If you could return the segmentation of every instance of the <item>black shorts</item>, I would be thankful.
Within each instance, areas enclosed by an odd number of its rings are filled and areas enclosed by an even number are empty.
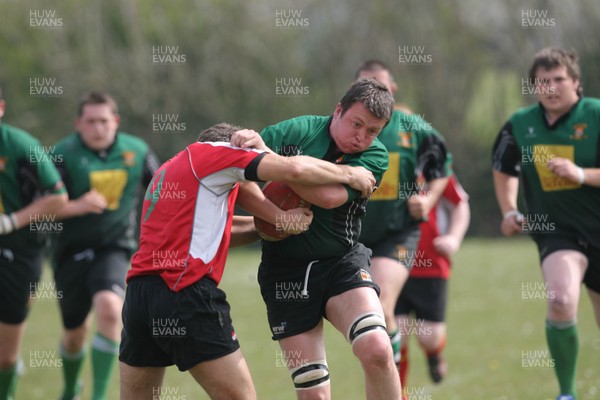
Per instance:
[[[400,262],[410,270],[414,264],[418,244],[420,237],[420,230],[418,225],[407,230],[395,233],[391,233],[383,240],[373,244],[367,245],[373,252],[373,257],[384,257],[393,259]]]
[[[540,255],[540,264],[549,255],[554,252],[560,250],[575,250],[585,255],[588,260],[588,267],[584,276],[583,282],[588,289],[600,294],[600,248],[591,247],[588,243],[572,238],[566,236],[552,235],[540,236],[534,238]]]
[[[8,324],[21,324],[26,318],[29,311],[29,302],[31,294],[35,292],[36,285],[41,276],[43,256],[42,251],[25,253],[6,248],[0,248],[0,322]]]
[[[65,255],[55,263],[54,273],[57,289],[62,296],[59,302],[64,328],[73,329],[82,325],[91,310],[93,297],[98,292],[104,290],[111,290],[123,298],[125,294],[125,278],[130,265],[130,251],[118,248],[109,248],[105,249],[89,249],[75,254]]]
[[[326,317],[325,312],[326,302],[332,297],[352,289],[360,287],[372,287],[379,295],[379,287],[372,281],[370,273],[370,259],[371,251],[361,244],[357,244],[341,256],[317,261],[310,264],[288,260],[276,262],[272,260],[266,261],[264,256],[259,268],[258,277],[262,296],[267,308],[267,314],[273,340],[278,340],[305,332],[317,326],[322,317]],[[306,287],[307,293],[303,292]]]
[[[417,320],[423,320],[435,322],[444,322],[446,309],[447,297],[447,280],[440,278],[414,278],[410,277],[407,281],[398,299],[395,309],[395,315],[410,315],[412,312]]]
[[[185,371],[202,362],[223,357],[239,349],[239,343],[233,327],[230,315],[230,307],[222,290],[218,289],[214,281],[204,278],[178,292],[171,291],[159,275],[150,275],[131,279],[128,285],[122,316],[123,324],[119,360],[133,367],[164,367],[176,364],[180,371]]]

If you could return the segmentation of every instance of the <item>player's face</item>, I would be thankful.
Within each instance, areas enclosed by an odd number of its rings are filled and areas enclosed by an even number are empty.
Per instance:
[[[97,151],[104,150],[111,146],[115,138],[119,123],[119,116],[113,113],[109,104],[88,104],[83,107],[82,115],[76,120],[75,125],[77,130],[80,134],[83,141],[90,149]]]
[[[579,81],[570,77],[565,66],[560,66],[556,68],[548,70],[541,67],[538,68],[535,75],[535,85],[539,100],[546,110],[552,114],[565,114],[578,100],[577,90],[579,86]]]
[[[366,150],[381,131],[387,122],[376,117],[369,111],[365,107],[361,102],[355,102],[342,116],[342,109],[339,103],[336,107],[330,127],[330,133],[339,150],[347,154],[357,153]]]
[[[393,96],[397,90],[397,86],[393,79],[391,75],[387,70],[382,69],[375,71],[361,71],[358,77],[361,78],[365,77],[368,78],[372,78],[383,84]]]

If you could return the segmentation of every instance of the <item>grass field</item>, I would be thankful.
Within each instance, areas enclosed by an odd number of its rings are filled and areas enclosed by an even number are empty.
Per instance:
[[[549,366],[544,327],[545,301],[540,299],[541,290],[535,288],[541,280],[535,248],[530,240],[487,240],[471,239],[466,242],[454,261],[455,266],[450,286],[448,318],[448,342],[445,353],[449,364],[449,376],[439,385],[430,384],[423,357],[415,342],[411,340],[411,369],[408,386],[412,400],[511,400],[554,399],[558,391],[553,370]],[[274,400],[295,399],[289,374],[284,366],[276,343],[271,341],[263,304],[255,277],[260,253],[254,249],[240,249],[231,252],[222,285],[231,303],[236,331],[253,376],[259,399]],[[29,324],[21,353],[27,369],[19,384],[17,400],[57,399],[63,386],[58,356],[60,325],[56,301],[48,298],[53,296],[46,292],[45,298],[38,299],[30,315]],[[600,334],[595,323],[588,296],[583,294],[579,314],[580,353],[578,375],[579,399],[600,399]],[[327,325],[326,335],[333,399],[364,399],[364,385],[360,366],[342,335]],[[188,374],[170,367],[164,380],[163,399],[191,400],[208,398]],[[84,398],[88,399],[91,391],[91,372],[88,358],[84,371],[85,389]],[[118,375],[115,369],[110,391],[110,399],[118,399]],[[48,283],[51,275],[46,270],[44,278]]]

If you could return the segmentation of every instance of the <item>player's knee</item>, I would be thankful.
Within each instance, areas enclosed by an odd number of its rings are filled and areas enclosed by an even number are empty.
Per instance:
[[[364,368],[369,369],[384,369],[393,366],[393,353],[388,335],[379,334],[381,335],[371,335],[364,337],[361,341],[356,343],[353,347],[354,353],[360,361]]]
[[[549,291],[548,295],[548,299],[549,309],[552,314],[568,317],[572,314],[576,314],[577,308],[576,306],[577,302],[572,297],[565,293],[558,291]]]
[[[312,389],[328,385],[329,383],[329,371],[325,360],[318,360],[320,361],[315,361],[291,370],[291,375],[295,388],[300,391],[305,390]]]
[[[384,317],[376,313],[367,313],[356,318],[352,324],[351,324],[347,334],[348,341],[354,346],[355,342],[374,333],[383,331],[387,333],[386,323]]]

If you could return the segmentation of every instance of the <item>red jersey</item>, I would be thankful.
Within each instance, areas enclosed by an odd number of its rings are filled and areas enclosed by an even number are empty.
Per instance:
[[[437,278],[448,279],[450,275],[451,262],[449,258],[441,255],[435,251],[433,244],[433,240],[437,237],[444,234],[447,230],[451,208],[462,201],[467,201],[469,197],[460,184],[454,175],[451,175],[447,185],[440,199],[430,212],[427,221],[422,222],[420,225],[421,234],[413,267],[410,273],[410,277],[423,278]]]
[[[226,143],[197,143],[190,145],[160,167],[153,177],[146,192],[142,212],[139,250],[132,257],[132,266],[127,275],[127,281],[136,276],[159,274],[171,290],[177,292],[206,276],[219,284],[222,277],[231,235],[232,219],[240,181],[257,180],[256,169],[260,160],[265,153],[233,147]]]

